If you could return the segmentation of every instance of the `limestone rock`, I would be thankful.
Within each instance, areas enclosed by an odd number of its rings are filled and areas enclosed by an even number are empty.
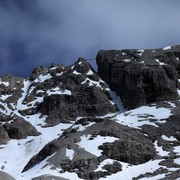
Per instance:
[[[30,75],[30,80],[34,80],[41,75],[44,75],[48,73],[48,68],[44,67],[45,66],[41,66],[39,67],[34,69],[31,76]]]
[[[179,98],[177,93],[180,64],[179,60],[180,56],[180,47],[176,46],[167,51],[162,49],[150,50],[116,50],[104,51],[102,50],[98,52],[97,59],[98,71],[100,75],[121,98],[125,107],[125,108],[129,109],[138,107],[142,105],[154,102],[169,100],[175,100]]]
[[[52,92],[51,96],[50,94],[45,94],[43,102],[38,105],[38,111],[49,116],[45,121],[49,124],[56,124],[61,122],[65,122],[73,119],[79,116],[89,116],[91,117],[104,115],[108,113],[117,112],[117,106],[111,103],[111,99],[109,94],[101,84],[101,82],[96,72],[92,68],[84,59],[80,58],[74,65],[66,68],[63,74],[59,77],[54,77],[49,80],[45,83],[42,83],[41,86],[44,90],[48,88],[48,86],[53,85],[58,85],[58,88],[61,89],[62,94],[57,94]]]
[[[18,117],[14,117],[10,123],[8,122],[7,122],[2,125],[5,130],[8,134],[9,138],[14,139],[21,139],[25,138],[29,136],[37,136],[41,134],[38,132],[37,131],[30,123],[26,121],[22,118]]]
[[[3,127],[1,125],[0,128],[0,144],[6,144],[8,142],[9,138],[8,134],[7,133]]]

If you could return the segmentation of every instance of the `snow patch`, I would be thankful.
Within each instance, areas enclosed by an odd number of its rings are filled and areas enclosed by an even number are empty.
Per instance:
[[[171,49],[171,46],[166,46],[168,47],[163,48],[163,50],[167,50]]]
[[[74,153],[74,150],[70,149],[68,149],[66,148],[66,157],[68,157],[71,161],[73,159],[75,151]]]
[[[79,147],[84,149],[88,152],[95,155],[95,156],[99,157],[101,154],[102,150],[99,150],[98,147],[104,143],[107,142],[114,142],[114,141],[119,139],[117,138],[106,136],[101,136],[99,135],[95,137],[92,138],[94,139],[90,139],[91,137],[91,135],[86,135],[85,137],[85,135],[81,137],[81,141],[78,143]]]
[[[155,61],[157,62],[161,65],[168,65],[163,62],[160,62],[157,58]]]
[[[180,97],[180,89],[177,89],[177,92]]]
[[[169,156],[169,152],[162,150],[164,149],[160,146],[158,146],[157,142],[158,144],[157,139],[154,144],[157,152],[159,153],[157,154],[163,157],[165,156]]]
[[[106,88],[106,89],[109,93],[112,99],[112,102],[117,105],[118,108],[120,112],[124,112],[125,110],[122,102],[119,96],[117,96],[117,94],[109,89],[110,88]]]
[[[88,86],[92,86],[101,87],[99,88],[103,89],[100,84],[101,81],[96,82],[98,81],[94,81],[88,78],[86,78],[81,84],[89,83],[88,84],[90,85]]]
[[[131,59],[125,59],[121,61],[127,62],[131,62]]]
[[[177,141],[177,139],[176,138],[172,136],[168,137],[164,135],[160,136],[163,137],[161,138],[167,141]]]
[[[137,51],[138,55],[142,56],[142,55],[144,52],[144,50],[139,50]]]
[[[48,96],[56,94],[59,95],[71,95],[71,91],[66,89],[64,90],[62,90],[58,87],[55,88],[47,91]]]
[[[175,160],[174,158],[174,163],[180,165],[180,158],[176,158]]]
[[[37,79],[36,78],[34,82],[39,83],[45,82],[44,81],[52,78],[53,77],[49,74],[45,75],[40,75]]]
[[[87,75],[93,75],[93,71],[91,70],[90,69],[87,73]]]
[[[178,155],[180,155],[180,146],[177,146],[173,148],[174,150],[173,151]]]
[[[73,74],[78,75],[82,74],[78,72],[77,72],[75,69],[73,72]]]
[[[38,90],[37,89],[36,94],[40,93],[44,93],[44,91],[42,90]]]

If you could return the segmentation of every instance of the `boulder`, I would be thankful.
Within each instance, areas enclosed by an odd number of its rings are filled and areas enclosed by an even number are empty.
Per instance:
[[[36,130],[34,126],[30,125],[32,124],[28,122],[23,119],[24,118],[18,117],[14,117],[11,122],[7,122],[3,124],[3,127],[7,133],[9,137],[9,138],[14,139],[20,139],[27,138],[29,136],[37,136],[41,134]]]

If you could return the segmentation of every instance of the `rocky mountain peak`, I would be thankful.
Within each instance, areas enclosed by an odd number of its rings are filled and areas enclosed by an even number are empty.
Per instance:
[[[180,46],[173,46],[160,49],[148,49],[144,50],[134,49],[99,51],[96,59],[98,67],[98,74],[84,58],[79,58],[74,64],[67,66],[52,63],[50,67],[45,67],[41,66],[33,70],[29,78],[20,78],[7,75],[0,77],[0,179],[6,180],[13,179],[19,180],[76,179],[85,179],[89,180],[106,179],[115,180],[113,179],[138,180],[147,178],[152,179],[178,179],[180,176],[180,132],[180,104],[179,100],[180,90]]]

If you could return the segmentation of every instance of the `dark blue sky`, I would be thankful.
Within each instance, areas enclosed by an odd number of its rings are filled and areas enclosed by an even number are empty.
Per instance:
[[[94,58],[100,49],[114,49],[137,48],[141,49],[146,48],[153,48],[164,47],[170,45],[180,44],[180,25],[179,21],[180,13],[180,0],[90,0],[0,0],[0,75],[7,74],[12,74],[18,76],[27,76],[31,74],[32,69],[40,65],[49,66],[52,62],[67,65],[73,63],[77,58],[81,56],[85,58]]]

